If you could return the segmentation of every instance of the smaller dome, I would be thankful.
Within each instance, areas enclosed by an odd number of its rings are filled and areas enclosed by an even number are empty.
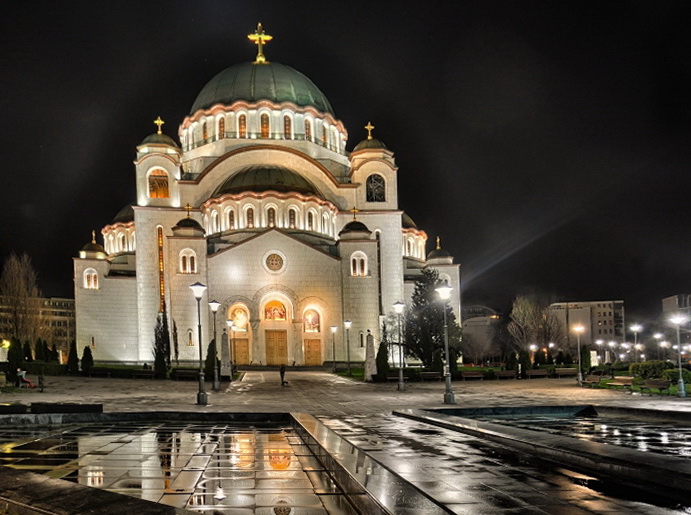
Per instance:
[[[365,224],[357,220],[352,220],[346,224],[338,234],[342,238],[348,238],[369,237],[371,234],[371,232]]]
[[[306,179],[297,173],[285,167],[266,165],[255,165],[243,169],[227,179],[213,194],[212,198],[227,194],[241,193],[250,191],[255,192],[275,191],[281,193],[294,192],[323,198],[316,188]]]
[[[417,225],[416,224],[408,214],[404,212],[402,215],[402,227],[405,229],[418,229]]]
[[[441,248],[440,239],[441,238],[437,237],[436,244],[436,248],[427,255],[427,261],[431,261],[435,264],[453,264],[453,258],[451,254],[447,251]]]
[[[143,140],[140,145],[156,144],[161,145],[166,145],[174,147],[179,148],[178,146],[172,138],[162,133],[152,133]]]
[[[187,217],[180,220],[173,228],[173,230],[180,229],[195,229],[199,230],[203,232],[204,230],[200,224],[195,220],[189,217]]]
[[[83,246],[81,250],[85,252],[100,252],[105,254],[105,249],[99,244],[94,242],[90,242]]]
[[[436,249],[431,251],[428,255],[428,259],[445,258],[451,257],[450,253],[444,249]]]
[[[356,145],[353,151],[356,151],[368,149],[383,149],[388,150],[385,144],[380,140],[373,138],[369,139],[365,139]]]
[[[120,223],[128,223],[134,221],[134,211],[132,205],[128,204],[121,209],[113,219],[111,223],[113,224]]]

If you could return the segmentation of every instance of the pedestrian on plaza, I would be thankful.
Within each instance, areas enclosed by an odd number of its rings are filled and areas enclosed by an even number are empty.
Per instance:
[[[283,363],[280,367],[279,371],[281,382],[281,386],[286,386],[287,384],[287,382],[285,380],[285,374],[286,368],[284,364]]]

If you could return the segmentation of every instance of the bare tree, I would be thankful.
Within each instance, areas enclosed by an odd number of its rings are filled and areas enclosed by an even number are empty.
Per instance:
[[[507,326],[519,349],[526,350],[530,344],[535,344],[539,347],[546,347],[549,343],[553,343],[558,347],[562,347],[566,342],[566,334],[562,325],[547,304],[543,305],[538,301],[526,296],[516,296],[510,317],[511,321]]]
[[[33,345],[39,337],[45,336],[46,329],[42,312],[42,294],[37,284],[37,274],[32,265],[29,256],[25,253],[19,256],[12,252],[5,261],[0,279],[0,296],[2,296],[2,304],[6,306],[12,336],[24,342],[28,341]]]

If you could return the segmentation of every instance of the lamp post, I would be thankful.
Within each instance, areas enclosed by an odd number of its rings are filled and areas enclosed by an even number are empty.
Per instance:
[[[332,348],[333,370],[334,375],[336,372],[336,366],[335,345],[335,334],[337,331],[338,327],[336,326],[332,326],[330,327],[332,334]]]
[[[657,346],[657,355],[659,361],[661,358],[661,348],[660,341],[663,337],[663,334],[658,332],[658,333],[653,334],[653,338],[657,341],[658,345]]]
[[[678,388],[678,397],[686,397],[686,393],[681,364],[681,357],[682,351],[680,339],[680,326],[688,321],[687,317],[681,314],[677,314],[669,319],[676,327],[677,348],[678,354],[678,365],[679,369]]]
[[[639,350],[640,350],[638,346],[637,337],[638,333],[642,330],[642,326],[641,325],[636,323],[630,326],[630,330],[634,333],[634,350],[638,351]],[[638,354],[636,351],[635,356],[636,362],[638,362]]]
[[[207,288],[204,284],[197,282],[191,285],[190,285],[197,303],[198,325],[199,362],[199,390],[197,396],[197,405],[208,405],[208,397],[205,391],[204,378],[202,351],[202,335],[201,316],[200,303],[204,293]]]
[[[533,363],[534,365],[535,359],[535,352],[537,351],[538,347],[536,344],[530,344],[529,347],[530,353],[530,357],[531,363]]]
[[[600,362],[602,352],[602,347],[604,343],[605,342],[601,339],[599,339],[595,341],[596,346],[597,344],[598,352],[598,365],[602,364]]]
[[[585,331],[585,327],[582,325],[577,325],[573,327],[573,331],[576,332],[577,338],[578,365],[578,371],[577,380],[579,385],[582,385],[582,381],[583,379],[582,374],[581,351],[581,334]]]
[[[448,330],[446,310],[447,305],[452,289],[448,284],[444,283],[443,285],[435,289],[443,303],[444,342],[445,358],[446,362],[445,369],[445,383],[444,404],[456,404],[454,394],[451,388],[451,381],[449,352],[448,337]]]
[[[212,300],[208,303],[213,314],[214,347],[213,365],[214,363],[213,378],[212,388],[215,392],[220,390],[220,384],[218,374],[218,369],[217,356],[218,346],[216,324],[216,314],[221,304],[217,300]]]
[[[230,350],[229,354],[230,364],[230,382],[234,381],[233,380],[234,368],[234,336],[235,328],[233,320],[227,320],[227,325],[229,329],[230,337]]]
[[[401,320],[403,312],[405,308],[405,304],[400,301],[394,303],[393,307],[398,319],[398,332],[399,354],[399,374],[398,391],[405,391],[405,385],[403,373],[403,365],[402,342],[402,337]],[[448,361],[448,355],[447,358]]]
[[[350,348],[349,339],[349,332],[352,324],[352,320],[345,320],[344,325],[346,332],[346,346],[347,368],[347,372],[348,376],[352,376],[351,375]]]

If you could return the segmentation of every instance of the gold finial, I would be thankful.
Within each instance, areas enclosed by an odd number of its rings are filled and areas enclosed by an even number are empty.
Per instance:
[[[158,129],[157,130],[157,134],[162,134],[162,130],[161,127],[165,122],[158,116],[156,120],[153,121],[154,124],[157,125]]]
[[[263,53],[263,48],[264,44],[265,44],[273,39],[273,36],[266,34],[264,31],[261,23],[258,23],[257,28],[254,34],[248,34],[248,39],[253,42],[258,46],[258,52],[254,64],[268,64]]]
[[[95,234],[95,230],[92,230],[92,242],[90,242],[94,244],[96,243]]]
[[[187,211],[187,218],[190,218],[190,213],[193,208],[188,202],[184,207]]]
[[[353,220],[356,220],[356,213],[360,211],[358,209],[354,207],[351,211],[353,215]]]
[[[368,132],[368,134],[367,139],[369,140],[373,139],[372,136],[372,131],[375,127],[368,120],[368,124],[364,127]]]
[[[436,242],[436,250],[441,250],[440,239],[439,235],[438,237],[437,235]]]

